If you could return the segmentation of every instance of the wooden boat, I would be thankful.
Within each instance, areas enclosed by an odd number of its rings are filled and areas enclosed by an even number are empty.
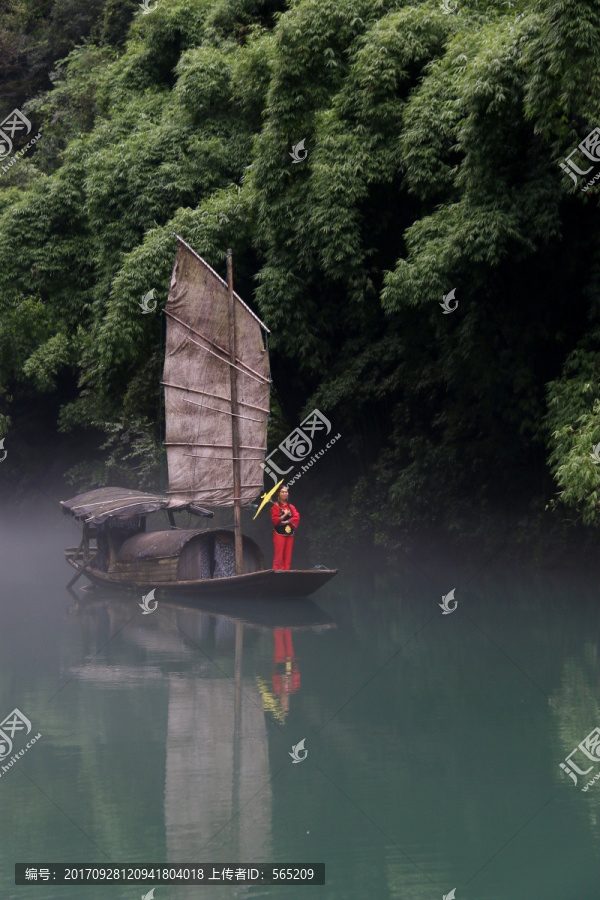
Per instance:
[[[314,592],[338,572],[327,568],[281,571],[266,569],[263,553],[254,541],[242,534],[241,510],[251,505],[262,489],[271,381],[266,339],[267,328],[233,290],[231,251],[227,254],[227,283],[177,235],[177,249],[166,308],[167,334],[163,378],[166,418],[166,442],[169,487],[165,496],[115,487],[98,488],[62,502],[63,511],[84,524],[80,547],[65,550],[66,560],[77,572],[69,585],[83,575],[96,586],[192,592],[199,597],[268,598],[304,597]],[[205,507],[233,507],[234,529],[183,529],[176,526],[174,513],[182,510],[202,518],[215,515]],[[146,531],[146,516],[163,509],[168,513],[170,530]]]

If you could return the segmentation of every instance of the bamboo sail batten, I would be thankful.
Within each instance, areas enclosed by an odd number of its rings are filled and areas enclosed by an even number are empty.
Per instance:
[[[197,459],[229,459],[233,458],[229,456],[220,457],[214,456],[207,457],[194,454],[186,454],[186,456],[190,456]],[[258,459],[262,461],[263,457],[233,457],[234,459],[243,460],[247,459],[254,460]]]
[[[230,398],[189,387],[161,381],[161,385],[188,392],[189,391],[205,396],[209,396],[215,399],[219,399],[230,403]],[[238,404],[252,408],[270,415],[270,410],[239,400],[238,399]]]
[[[240,360],[237,355],[234,363],[226,357],[227,352],[217,344],[198,332],[186,323],[179,319],[166,309],[164,311],[167,316],[178,322],[181,326],[208,343],[226,356],[220,357],[208,348],[203,347],[199,344],[196,345],[207,352],[212,353],[215,357],[228,365],[232,365],[243,374],[253,375],[261,381],[267,380],[260,373],[256,372]],[[234,364],[238,363],[246,368],[248,372]],[[188,335],[187,339],[192,340]]]
[[[231,416],[236,416],[239,418],[243,418],[249,421],[252,421],[262,423],[262,420],[242,415],[238,413],[234,413],[228,410],[223,410],[190,400],[189,398],[183,398],[184,402],[188,402],[203,409],[207,409],[212,411]]]
[[[183,241],[179,239],[166,310],[167,336],[163,377],[165,396],[166,428],[165,443],[169,476],[169,497],[181,498],[182,503],[198,499],[208,506],[249,506],[263,485],[263,464],[267,449],[267,427],[271,378],[263,324],[219,276]],[[236,465],[239,470],[239,487],[234,482]],[[196,394],[196,398],[187,397],[188,392]]]
[[[232,446],[229,444],[206,444],[199,442],[167,442],[163,442],[165,446],[193,446],[204,447],[227,448]],[[262,447],[248,446],[242,446],[240,449],[256,450],[266,452],[266,449]],[[230,459],[232,457],[229,456],[224,458]]]
[[[209,353],[221,362],[238,371],[242,374],[249,378],[252,378],[260,382],[261,380],[257,375],[253,375],[251,371],[246,371],[229,360],[219,356],[213,351],[206,347],[204,347],[188,335],[186,339],[200,349],[204,350],[205,352]],[[265,379],[261,379],[265,383],[270,383]]]

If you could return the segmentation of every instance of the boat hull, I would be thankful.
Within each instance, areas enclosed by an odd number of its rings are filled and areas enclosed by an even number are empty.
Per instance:
[[[158,585],[139,576],[134,581],[128,580],[88,567],[67,555],[66,561],[93,584],[107,588],[124,589],[140,591],[155,589],[159,592],[196,595],[198,598],[211,597],[259,599],[263,598],[278,599],[306,597],[315,592],[337,574],[338,569],[284,570],[263,570],[232,576],[217,578],[167,582]]]

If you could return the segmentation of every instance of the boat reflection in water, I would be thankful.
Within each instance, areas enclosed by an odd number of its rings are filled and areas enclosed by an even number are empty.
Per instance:
[[[161,604],[154,615],[131,617],[136,608],[135,601],[103,597],[97,591],[83,598],[78,596],[68,612],[81,618],[87,638],[84,653],[102,645],[119,630],[124,644],[146,650],[147,663],[143,667],[94,661],[69,673],[77,678],[125,685],[153,679],[167,680],[168,692],[164,815],[168,863],[187,863],[207,861],[248,863],[273,860],[271,825],[272,801],[267,718],[278,725],[285,724],[291,697],[301,689],[301,672],[293,647],[294,633],[302,630],[319,632],[336,627],[332,619],[311,601],[217,601],[192,607],[177,603]],[[234,887],[211,887],[211,897],[244,895],[242,883]],[[199,887],[180,885],[177,894],[185,900],[197,897]],[[266,663],[264,651],[264,634],[272,634],[273,657]],[[251,670],[243,672],[244,650]]]

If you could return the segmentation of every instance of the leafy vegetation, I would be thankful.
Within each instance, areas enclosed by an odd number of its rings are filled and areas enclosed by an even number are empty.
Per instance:
[[[93,429],[99,446],[118,435],[124,456],[110,454],[110,473],[132,453],[145,486],[158,453],[157,389],[161,363],[160,316],[140,315],[138,302],[152,287],[165,302],[177,232],[219,271],[224,269],[225,249],[234,247],[236,286],[271,328],[273,372],[283,418],[293,427],[314,405],[324,410],[344,437],[345,470],[335,459],[321,467],[332,483],[322,497],[324,511],[340,488],[349,499],[349,527],[362,527],[384,544],[395,531],[434,525],[457,530],[483,528],[490,511],[511,506],[521,514],[543,509],[555,494],[589,525],[600,516],[600,468],[589,455],[600,440],[600,257],[597,192],[574,185],[558,165],[600,121],[600,10],[594,0],[466,0],[451,14],[436,0],[157,0],[148,15],[128,0],[12,0],[0,19],[3,47],[11,47],[9,88],[1,95],[7,112],[21,102],[44,138],[0,180],[3,201],[0,222],[0,427],[5,435],[51,397],[62,433]],[[460,305],[446,316],[439,303],[452,288]],[[290,157],[291,147],[304,139],[308,157],[296,165]],[[100,484],[108,476],[95,466],[85,477]]]

